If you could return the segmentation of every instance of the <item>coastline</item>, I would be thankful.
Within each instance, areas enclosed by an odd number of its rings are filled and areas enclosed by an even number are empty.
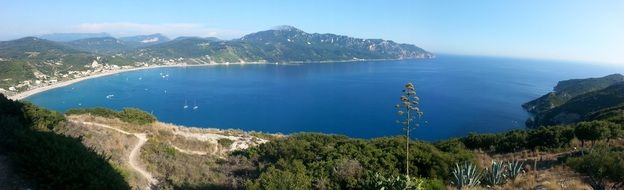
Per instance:
[[[150,69],[160,68],[181,67],[197,67],[206,66],[229,65],[259,64],[274,64],[278,63],[262,62],[237,62],[235,63],[218,63],[196,64],[186,64],[158,65],[143,67],[139,67],[127,69],[122,69],[109,71],[83,77],[60,82],[45,86],[35,88],[24,91],[8,97],[6,98],[13,100],[21,100],[40,93],[57,88],[63,87],[80,82],[86,80],[107,76],[121,73],[141,70]],[[408,59],[358,59],[354,60],[338,60],[316,61],[301,61],[279,62],[279,64],[292,64],[315,63],[340,63],[355,62],[378,61],[401,60],[410,60]],[[430,58],[424,58],[427,59],[432,59]]]
[[[211,64],[196,64],[190,65],[186,64],[164,65],[159,65],[143,67],[139,67],[127,69],[122,69],[109,71],[83,77],[60,82],[49,85],[31,89],[24,91],[8,97],[6,98],[13,100],[21,100],[29,97],[36,94],[40,93],[57,88],[63,87],[80,82],[86,80],[107,76],[121,73],[142,70],[159,68],[178,67],[194,67],[201,66],[224,65],[229,65],[225,63],[213,63]],[[245,63],[228,63],[231,64],[266,64],[261,62],[247,62]]]

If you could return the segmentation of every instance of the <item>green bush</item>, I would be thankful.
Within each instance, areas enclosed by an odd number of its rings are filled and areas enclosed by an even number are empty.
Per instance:
[[[305,174],[311,178],[313,187],[321,189],[365,189],[375,182],[373,176],[366,174],[375,173],[385,176],[397,176],[405,174],[405,137],[387,137],[368,140],[349,138],[344,136],[303,133],[276,140],[239,152],[252,160],[257,160],[257,165],[261,168],[259,176],[267,172],[269,167],[275,166],[281,160],[288,162],[299,161],[305,166]],[[443,152],[431,144],[412,140],[410,144],[410,171],[413,171],[414,177],[431,179],[431,180],[447,178],[450,165],[455,162],[473,159],[474,155],[465,150],[459,149],[449,149],[451,152]],[[250,180],[255,184],[260,182],[258,178]],[[431,182],[431,186],[439,186],[438,182]]]
[[[269,166],[266,170],[262,172],[260,176],[257,179],[248,181],[246,183],[246,189],[254,190],[255,189],[278,190],[304,190],[311,189],[312,185],[312,178],[306,174],[306,168],[300,160],[296,160],[289,162],[283,160],[279,160],[276,165]]]
[[[235,142],[233,140],[226,138],[222,138],[218,139],[218,143],[223,147],[228,148]]]
[[[119,114],[119,118],[123,121],[130,123],[138,124],[143,125],[152,123],[156,121],[156,117],[151,114],[141,110],[134,108],[124,108]]]
[[[119,112],[106,108],[88,108],[84,109],[71,109],[65,112],[66,115],[72,115],[89,114],[102,117],[109,118],[117,118],[125,122],[142,125],[150,124],[156,121],[156,117],[151,114],[141,110],[134,108],[125,108]]]
[[[71,109],[65,112],[66,115],[73,115],[90,114],[96,116],[108,118],[116,118],[118,117],[118,113],[116,111],[106,108],[96,107],[98,108],[84,108],[86,109],[81,108]]]
[[[618,189],[624,188],[624,158],[624,152],[620,152],[610,151],[603,148],[586,155],[576,158],[570,158],[567,160],[567,164],[579,172],[589,176],[590,183],[594,189]]]
[[[467,136],[457,140],[453,139],[452,141],[460,141],[467,149],[478,149],[491,152],[504,153],[514,152],[523,150],[544,149],[554,149],[569,146],[570,143],[575,136],[575,130],[574,126],[550,126],[548,127],[541,127],[536,129],[520,130],[513,130],[505,133],[487,134],[476,134],[472,133]],[[440,143],[445,143],[450,140],[437,142]]]
[[[15,166],[20,176],[35,183],[35,189],[130,189],[122,176],[108,163],[108,159],[98,154],[92,149],[85,147],[79,139],[53,133],[55,127],[63,124],[64,118],[58,113],[39,108],[31,104],[12,101],[0,95],[0,154],[5,154]]]

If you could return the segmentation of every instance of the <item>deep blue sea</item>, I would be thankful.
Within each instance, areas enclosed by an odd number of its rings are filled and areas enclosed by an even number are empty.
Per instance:
[[[159,68],[117,74],[84,81],[68,86],[47,91],[33,96],[27,99],[38,105],[60,111],[81,107],[106,107],[116,109],[135,107],[151,112],[161,121],[187,126],[250,130],[275,133],[318,132],[347,135],[352,137],[367,138],[402,134],[401,127],[396,124],[397,117],[394,105],[398,103],[402,88],[406,82],[413,82],[421,99],[424,124],[413,132],[413,139],[436,140],[465,135],[471,132],[500,132],[523,127],[528,114],[521,108],[521,104],[547,93],[556,85],[557,81],[575,78],[597,77],[618,72],[623,74],[624,68],[567,62],[505,58],[440,55],[436,59],[427,60],[376,61],[372,62],[244,65],[220,65],[199,67]]]

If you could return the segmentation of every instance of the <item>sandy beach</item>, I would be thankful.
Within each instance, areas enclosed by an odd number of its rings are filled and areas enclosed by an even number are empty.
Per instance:
[[[129,69],[125,69],[113,70],[100,73],[84,77],[69,80],[56,83],[49,85],[27,90],[14,95],[7,98],[15,100],[21,100],[33,95],[53,89],[66,86],[82,81],[100,77],[121,73],[126,72],[141,70],[148,69],[160,68],[173,67],[187,67],[210,66],[219,65],[242,64],[264,64],[267,62],[246,62],[244,63],[220,63],[200,64],[196,64],[190,65],[186,64],[166,65],[159,65],[143,67],[138,67]]]
[[[9,99],[16,100],[21,100],[33,95],[53,89],[66,86],[85,80],[116,74],[126,72],[148,69],[160,68],[171,67],[196,67],[205,66],[228,65],[233,65],[256,64],[273,64],[275,63],[263,62],[237,62],[235,63],[219,63],[197,64],[188,64],[162,65],[158,65],[143,67],[139,67],[128,69],[123,69],[108,71],[84,77],[69,80],[56,83],[49,85],[27,90],[8,97]],[[285,62],[281,62],[278,64],[290,64],[313,63],[319,63],[342,62],[354,62],[375,61],[396,60],[398,59],[358,59],[356,60],[334,60],[311,62],[297,61]]]

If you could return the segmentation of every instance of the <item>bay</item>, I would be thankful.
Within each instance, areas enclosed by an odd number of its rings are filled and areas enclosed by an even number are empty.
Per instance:
[[[431,141],[466,135],[471,132],[499,132],[522,128],[529,115],[521,108],[521,104],[536,98],[552,90],[558,81],[574,78],[598,77],[624,71],[621,67],[597,65],[560,61],[449,55],[439,55],[436,59],[326,63],[288,64],[221,65],[193,67],[158,68],[122,73],[83,81],[64,87],[54,89],[31,96],[27,100],[41,106],[62,112],[72,108],[105,107],[119,110],[125,107],[134,107],[153,113],[161,121],[185,126],[236,129],[274,133],[318,132],[344,135],[360,138],[370,138],[402,134],[401,127],[396,123],[397,117],[394,105],[398,103],[403,85],[408,82],[413,82],[421,99],[421,108],[424,112],[422,125],[413,132],[413,138]]]

